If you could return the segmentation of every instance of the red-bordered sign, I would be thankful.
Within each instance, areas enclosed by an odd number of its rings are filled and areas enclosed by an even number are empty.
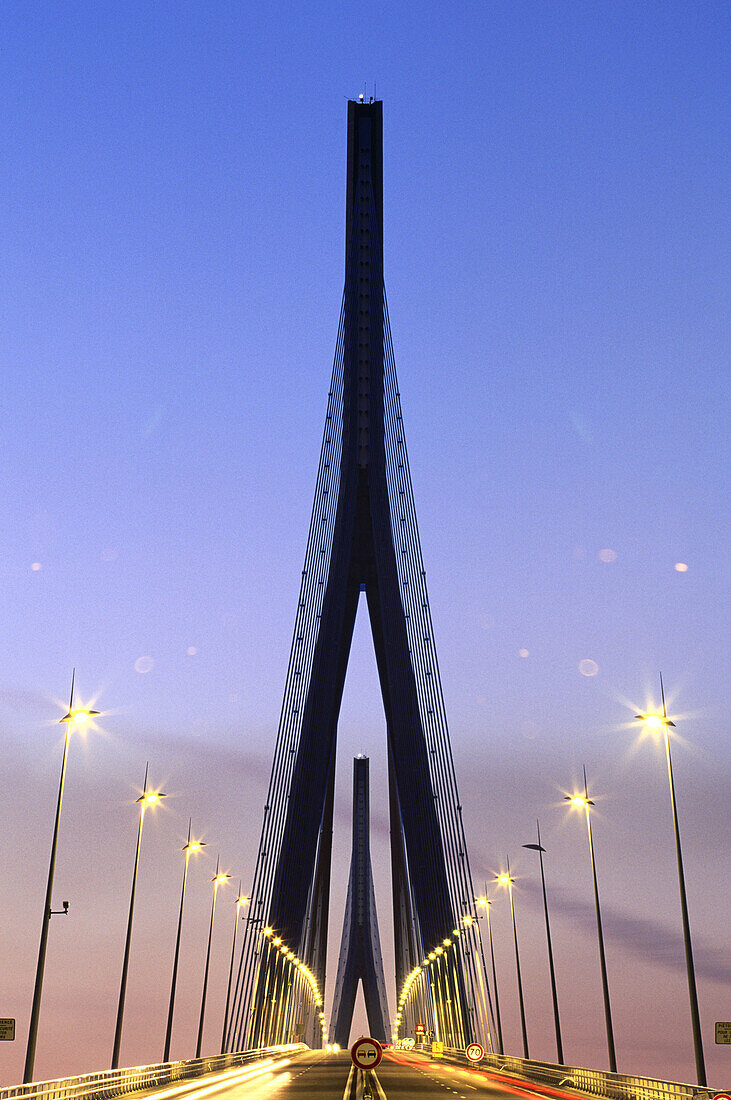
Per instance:
[[[484,1056],[484,1049],[480,1044],[475,1042],[470,1044],[466,1049],[466,1055],[467,1059],[473,1062],[477,1062],[482,1060]]]
[[[379,1065],[383,1056],[382,1046],[375,1039],[368,1037],[360,1037],[353,1045],[350,1052],[353,1063],[357,1068],[365,1070],[372,1069]]]
[[[727,1092],[722,1092],[714,1094],[713,1100],[731,1100],[731,1095]]]

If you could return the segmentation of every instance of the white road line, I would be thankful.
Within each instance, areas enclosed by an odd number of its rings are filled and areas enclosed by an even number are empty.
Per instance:
[[[377,1076],[375,1071],[371,1071],[371,1078],[376,1090],[379,1100],[388,1100],[382,1086]]]
[[[343,1095],[343,1100],[350,1100],[350,1093],[352,1082],[355,1072],[355,1065],[351,1063],[351,1068],[347,1080],[345,1088]]]

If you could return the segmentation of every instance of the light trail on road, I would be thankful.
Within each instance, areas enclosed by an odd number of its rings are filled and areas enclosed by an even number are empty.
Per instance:
[[[261,1062],[158,1091],[148,1090],[146,1100],[171,1100],[175,1097],[196,1100],[215,1094],[223,1100],[264,1100],[270,1096],[287,1100],[359,1100],[364,1094],[362,1071],[356,1071],[346,1050],[336,1053],[309,1050],[280,1060],[269,1058]],[[424,1054],[387,1050],[378,1069],[368,1071],[373,1100],[429,1100],[488,1096],[492,1099],[519,1097],[549,1098],[553,1100],[576,1100],[582,1094],[528,1081],[502,1072],[476,1066],[462,1066],[432,1058]]]

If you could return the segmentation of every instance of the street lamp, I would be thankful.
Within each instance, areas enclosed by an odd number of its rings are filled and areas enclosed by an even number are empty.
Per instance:
[[[593,880],[601,975],[610,1071],[616,1073],[617,1068],[606,964],[595,859],[590,814],[590,809],[595,803],[588,798],[588,791],[585,766],[583,767],[585,795],[576,794],[569,796],[564,796],[571,806],[585,809]]]
[[[213,926],[215,911],[217,892],[219,886],[224,885],[231,876],[227,874],[219,872],[219,865],[220,857],[217,858],[216,872],[212,880],[213,886],[213,893],[204,976],[201,1005],[196,1051],[196,1058],[200,1058],[202,1044],[208,982]]]
[[[221,1053],[225,1053],[226,1035],[229,1016],[230,1000],[238,926],[241,909],[250,904],[252,898],[241,894],[241,882],[239,882],[239,893],[235,901],[236,908],[231,958],[228,979],[222,1035]]]
[[[140,808],[140,813],[129,910],[117,1015],[111,1069],[118,1069],[120,1052],[126,989],[128,973],[133,919],[141,845],[141,840],[145,809],[154,806],[167,795],[159,791],[147,791],[148,763],[146,767],[142,794],[136,801]]]
[[[510,874],[509,861],[506,856],[507,872],[502,873],[497,876],[497,882],[501,885],[508,887],[513,928],[517,978],[524,1057],[527,1061],[529,1057],[527,1033],[519,953],[516,922],[513,895],[513,879]]]
[[[648,729],[662,730],[665,744],[675,842],[686,966],[696,1070],[699,1085],[706,1086],[706,1077],[699,1010],[695,976],[683,865],[671,755],[669,728],[676,725],[667,718],[663,683],[661,673],[660,680],[662,703],[662,714],[639,714],[634,717],[643,722]]]
[[[99,714],[98,711],[85,708],[74,709],[73,704],[75,673],[75,668],[72,673],[72,681],[68,711],[59,721],[66,725],[59,787],[51,849],[37,965],[27,1047],[24,1075],[24,1084],[33,1081],[33,1076],[44,972],[50,921],[52,913],[52,895],[62,801],[65,780],[70,734],[73,723],[83,725]],[[64,902],[64,912],[68,912],[68,903]]]
[[[560,1028],[559,1013],[550,927],[543,860],[543,854],[546,850],[541,845],[539,822],[537,820],[537,844],[523,844],[524,848],[538,851],[539,855],[545,918],[553,1007],[558,1065],[564,1065],[562,1042]]]
[[[187,843],[183,848],[185,859],[180,902],[176,941],[172,974],[171,989],[167,1022],[163,1062],[167,1063],[170,1059],[170,1052],[177,978],[184,904],[188,871],[188,867],[190,856],[198,852],[205,846],[205,842],[191,840],[191,820],[189,824]]]
[[[490,907],[492,904],[492,900],[487,898],[485,889],[485,894],[475,900],[478,906],[484,906],[486,911],[489,945],[490,949],[494,991],[495,993],[495,1008],[497,1032],[499,1048],[498,1053],[502,1056],[504,1052],[498,990],[492,932],[491,927],[491,916]]]

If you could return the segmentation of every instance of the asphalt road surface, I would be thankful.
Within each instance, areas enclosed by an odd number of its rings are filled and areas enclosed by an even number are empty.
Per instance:
[[[349,1051],[331,1055],[320,1051],[309,1051],[286,1058],[273,1059],[142,1094],[130,1094],[137,1098],[146,1095],[151,1100],[312,1100],[366,1100],[369,1087],[372,1100],[450,1100],[483,1097],[534,1100],[575,1100],[580,1094],[540,1085],[475,1066],[459,1066],[413,1052],[387,1050],[378,1069],[370,1072],[370,1082],[352,1066]]]

